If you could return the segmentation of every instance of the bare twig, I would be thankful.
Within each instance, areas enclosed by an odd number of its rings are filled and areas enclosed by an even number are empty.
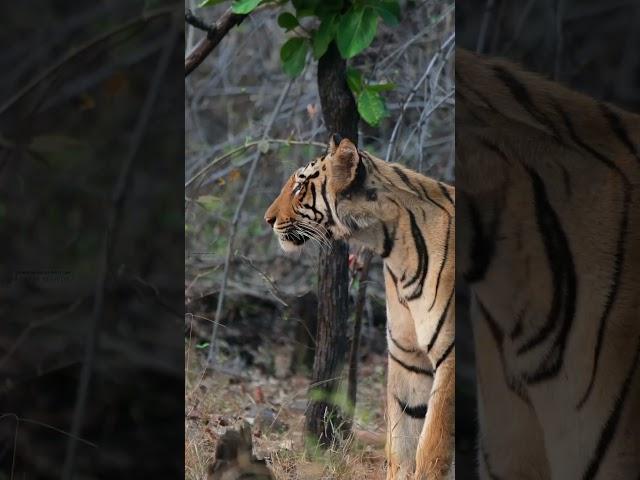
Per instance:
[[[185,183],[185,188],[189,187],[193,182],[206,173],[213,167],[222,162],[242,153],[251,148],[257,147],[265,142],[278,144],[291,145],[296,145],[315,146],[321,148],[326,148],[326,144],[324,143],[312,141],[300,141],[284,139],[277,139],[263,138],[260,140],[247,142],[225,154],[213,159],[204,167]]]
[[[443,43],[438,51],[433,56],[423,74],[411,90],[406,98],[392,132],[385,158],[385,161],[389,161],[393,151],[401,123],[408,105],[422,84],[431,72],[438,59],[441,57],[445,50],[451,46],[455,38],[455,33],[449,36]]]
[[[454,12],[455,8],[455,4],[451,4],[443,13],[433,20],[428,25],[406,41],[404,44],[398,47],[377,63],[374,70],[386,70],[395,63],[410,46],[418,40],[434,30],[441,22]]]
[[[171,28],[166,37],[166,42],[155,69],[151,77],[152,81],[133,132],[130,146],[121,168],[112,194],[110,207],[108,214],[96,284],[93,310],[87,330],[83,363],[78,384],[76,400],[71,427],[71,436],[68,443],[63,468],[62,479],[69,480],[73,477],[77,448],[77,440],[83,424],[88,396],[88,389],[92,373],[99,328],[104,314],[105,295],[107,278],[110,270],[114,244],[114,240],[117,236],[126,190],[132,171],[132,167],[151,117],[158,94],[165,80],[164,75],[168,66],[177,33],[177,22],[175,18],[171,20]]]
[[[476,49],[476,53],[483,53],[486,41],[488,26],[493,12],[495,0],[487,0],[483,17],[478,38]]]
[[[0,370],[5,363],[25,341],[33,330],[37,329],[66,316],[72,313],[82,302],[85,298],[80,298],[63,310],[52,315],[50,315],[36,322],[30,323],[20,334],[0,360]]]
[[[208,24],[203,20],[195,15],[190,9],[185,10],[185,22],[190,25],[196,28],[204,31],[211,35],[215,35],[215,24]]]
[[[561,80],[561,73],[563,53],[563,47],[564,39],[563,30],[564,6],[563,0],[555,0],[555,26],[556,42],[554,66],[553,79],[557,81]]]
[[[283,294],[278,288],[270,277],[264,272],[255,265],[251,259],[243,255],[238,256],[244,261],[253,269],[264,279],[268,286],[269,290],[272,295],[283,307],[288,308],[289,306],[283,298]]]
[[[524,26],[526,21],[531,13],[534,5],[537,0],[529,0],[527,3],[518,19],[512,38],[509,39],[502,51],[502,55],[507,55],[519,39],[521,34],[524,30]]]
[[[231,9],[228,9],[214,24],[206,28],[207,36],[199,41],[185,59],[185,76],[187,76],[204,61],[204,60],[216,47],[228,32],[234,27],[240,24],[248,15],[233,13]]]
[[[224,267],[223,276],[216,309],[215,320],[213,327],[208,355],[208,364],[212,364],[217,356],[217,336],[218,326],[221,319],[224,302],[225,291],[228,279],[230,263],[233,250],[233,246],[237,232],[237,228],[241,212],[243,208],[258,162],[261,157],[261,152],[259,149],[255,154],[240,197],[237,204],[231,224],[228,244]],[[283,90],[273,111],[268,123],[265,128],[263,135],[263,139],[267,139],[271,129],[282,107],[284,100],[290,91],[293,80],[289,80],[286,86]]]

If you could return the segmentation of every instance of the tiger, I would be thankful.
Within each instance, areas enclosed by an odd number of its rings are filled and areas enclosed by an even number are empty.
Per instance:
[[[326,153],[295,172],[284,185],[281,192],[266,211],[265,219],[275,232],[283,251],[297,251],[310,239],[322,243],[332,239],[343,239],[371,250],[383,259],[387,318],[388,367],[387,382],[387,428],[386,437],[387,479],[448,479],[452,469],[454,445],[455,367],[455,188],[417,173],[399,164],[388,163],[356,147],[351,140],[333,134]]]
[[[468,287],[476,358],[478,429],[477,458],[479,477],[485,479],[640,479],[640,296],[640,116],[591,98],[504,60],[480,56],[457,47],[455,64],[456,100],[456,184],[459,222],[456,278],[460,289]]]

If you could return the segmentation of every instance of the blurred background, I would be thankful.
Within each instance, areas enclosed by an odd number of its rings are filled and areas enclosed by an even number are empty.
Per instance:
[[[504,0],[460,2],[456,5],[456,34],[458,46],[487,55],[504,57],[519,63],[529,70],[537,72],[579,91],[636,112],[640,112],[640,57],[635,53],[640,42],[640,3],[636,0],[603,2],[598,0],[526,0],[515,2]],[[459,282],[456,286],[457,298],[456,341],[457,345],[456,410],[456,456],[457,462],[456,479],[475,479],[475,447],[476,429],[474,359],[472,332],[468,319],[468,299],[466,287]]]
[[[329,133],[324,126],[316,82],[316,61],[309,57],[303,74],[293,81],[283,72],[278,51],[288,35],[276,24],[281,8],[261,8],[228,33],[213,53],[186,79],[185,114],[186,143],[185,170],[186,251],[185,256],[185,340],[186,384],[185,457],[187,478],[201,478],[222,432],[246,419],[252,424],[257,452],[269,458],[277,478],[384,478],[383,460],[386,357],[384,295],[380,261],[376,259],[370,268],[361,342],[356,431],[365,441],[340,452],[330,452],[320,465],[303,455],[303,420],[313,357],[316,313],[317,251],[311,248],[298,257],[284,256],[263,217],[266,209],[293,171],[324,152]],[[368,81],[395,83],[395,89],[384,94],[389,115],[375,128],[360,120],[359,146],[374,155],[398,162],[431,176],[453,184],[454,164],[454,108],[453,49],[448,49],[429,72],[429,64],[446,40],[454,33],[454,2],[450,0],[401,1],[401,24],[391,27],[380,22],[374,43],[348,63],[359,68]],[[350,292],[353,304],[359,285],[360,252],[352,251]],[[200,9],[192,2],[192,11],[210,22],[220,17],[229,4]],[[188,27],[186,34],[186,52],[199,41],[203,33]],[[247,184],[250,165],[258,156],[254,178]],[[223,283],[225,296],[219,315],[215,316]],[[226,256],[230,265],[225,275]],[[350,320],[347,336],[353,332]]]
[[[34,0],[22,2],[2,2],[0,10],[0,214],[0,479],[83,478],[178,478],[182,474],[183,382],[183,165],[183,2]]]

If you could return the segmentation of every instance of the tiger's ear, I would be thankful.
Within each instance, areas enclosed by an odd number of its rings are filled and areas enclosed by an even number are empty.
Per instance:
[[[338,193],[350,189],[355,190],[364,180],[365,171],[364,166],[360,160],[356,146],[347,138],[341,140],[332,157],[331,172],[332,170],[331,180],[334,190]]]
[[[331,134],[329,141],[328,147],[327,154],[332,155],[330,156],[334,155],[339,145],[342,140],[342,136],[340,134],[336,133],[332,135]]]

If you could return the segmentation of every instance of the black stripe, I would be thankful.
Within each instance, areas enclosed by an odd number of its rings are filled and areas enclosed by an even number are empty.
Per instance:
[[[470,256],[472,263],[469,269],[464,275],[465,280],[470,284],[481,281],[485,276],[492,261],[495,254],[495,238],[498,227],[499,219],[497,215],[491,225],[489,232],[485,232],[479,210],[470,199],[467,202],[469,210],[470,221],[473,234],[471,244],[471,251]]]
[[[433,371],[429,369],[426,369],[407,364],[399,359],[390,352],[388,352],[390,358],[400,365],[400,366],[409,371],[413,373],[424,375],[432,377],[433,375]]]
[[[393,251],[395,231],[393,236],[390,234],[386,224],[382,223],[383,235],[384,239],[383,240],[383,250],[381,255],[383,259],[384,258],[388,257],[391,253]]]
[[[437,297],[441,276],[443,269],[448,257],[449,245],[449,239],[452,220],[451,216],[449,216],[448,220],[443,256],[438,272],[435,290],[433,297],[432,302],[428,310],[431,311],[435,304]]]
[[[436,341],[442,327],[445,321],[450,304],[455,290],[452,290],[447,302],[446,306],[441,315],[433,335],[427,347],[427,352],[429,352],[434,345]]]
[[[491,480],[500,480],[500,477],[495,474],[492,469],[490,465],[488,453],[487,454],[486,450],[482,444],[480,448],[480,449],[482,453],[482,458],[485,465],[485,468],[488,475]]]
[[[303,208],[304,207],[311,210],[314,214],[314,218],[313,220],[317,223],[321,223],[325,216],[323,213],[316,208],[317,196],[316,191],[315,184],[311,183],[310,185],[310,189],[312,196],[312,205],[307,204],[303,204]]]
[[[418,185],[425,199],[429,202],[437,207],[450,217],[451,215],[445,207],[439,203],[434,200],[429,194],[425,188],[420,182]]]
[[[532,383],[548,379],[556,375],[561,368],[568,334],[573,323],[575,313],[576,293],[576,276],[572,253],[569,247],[568,241],[557,214],[551,205],[548,198],[545,185],[537,173],[532,169],[525,167],[531,178],[534,197],[534,205],[538,229],[542,239],[552,278],[552,288],[553,296],[547,319],[541,328],[518,348],[517,355],[526,353],[547,339],[555,329],[559,329],[553,344],[539,367],[531,374],[527,376],[527,380]]]
[[[631,154],[636,157],[637,160],[640,161],[640,155],[637,148],[631,140],[620,118],[610,107],[603,103],[598,104],[602,112],[609,122],[613,131],[624,145],[628,148]]]
[[[614,162],[582,140],[577,134],[569,117],[560,105],[556,102],[554,106],[563,119],[568,132],[574,143],[589,153],[617,174],[622,181],[623,205],[613,267],[613,276],[603,311],[600,318],[594,354],[594,360],[588,386],[583,396],[577,405],[578,410],[585,404],[592,390],[599,362],[606,321],[610,313],[618,292],[625,253],[625,241],[627,233],[629,207],[631,199],[630,182]]]
[[[530,401],[526,392],[521,382],[509,376],[505,365],[503,339],[504,341],[504,333],[484,304],[481,301],[479,297],[475,294],[475,299],[482,315],[487,323],[491,334],[497,346],[500,358],[505,384],[511,391],[522,399],[525,403],[530,404]]]
[[[558,102],[554,102],[554,106],[556,110],[562,118],[568,133],[571,139],[575,144],[589,153],[594,157],[604,163],[608,167],[621,174],[622,174],[617,166],[611,160],[601,153],[596,150],[579,137],[575,130],[575,128],[569,116]]]
[[[526,306],[519,311],[516,317],[516,320],[513,328],[509,335],[511,340],[515,340],[522,334],[523,330],[523,321],[526,314]]]
[[[494,144],[487,140],[483,138],[479,138],[479,142],[494,153],[498,155],[502,160],[508,164],[512,164],[511,160],[508,157],[504,151],[497,146],[499,145]]]
[[[439,188],[440,186],[441,191],[446,198],[447,198],[450,203],[455,204],[454,200],[453,199],[445,186],[442,182],[438,182]]]
[[[386,266],[386,269],[390,275],[394,284],[397,286],[397,281],[398,281],[397,277],[389,267],[388,265],[384,265]]]
[[[467,89],[476,96],[483,102],[484,102],[487,108],[501,115],[502,115],[500,111],[494,106],[487,96],[484,95],[480,90],[476,89],[468,82],[464,79],[456,71],[455,77],[456,83],[456,87],[459,83],[463,88],[456,88],[456,93],[461,95],[465,87]],[[470,113],[475,116],[475,113],[469,108]]]
[[[362,188],[365,182],[366,176],[366,169],[358,152],[358,163],[356,168],[356,172],[353,180],[345,190],[341,192],[344,195],[348,195],[356,193]]]
[[[616,399],[612,410],[601,432],[596,449],[592,457],[588,467],[583,477],[584,480],[594,479],[598,472],[601,463],[615,435],[625,402],[628,395],[632,380],[639,366],[640,352],[640,342],[639,340],[635,354],[619,393]]]
[[[327,181],[327,177],[325,177],[322,183],[321,188],[321,195],[326,206],[327,216],[327,225],[330,226],[334,225],[334,222],[332,213],[330,205],[327,196],[326,189]]]
[[[400,350],[406,353],[417,353],[418,351],[417,349],[409,348],[405,347],[396,340],[393,336],[389,327],[387,327],[388,335],[394,345]]]
[[[415,217],[411,211],[407,209],[410,220],[411,230],[415,245],[417,256],[418,254],[418,267],[413,277],[409,281],[404,284],[405,289],[415,283],[418,282],[414,291],[411,295],[406,298],[407,301],[413,300],[419,297],[422,293],[424,282],[428,269],[429,258],[426,244],[421,232],[416,222]]]
[[[412,407],[402,401],[395,395],[395,398],[402,412],[411,417],[417,419],[425,419],[427,412],[427,405],[425,404],[417,405]]]
[[[398,176],[417,196],[422,198],[421,192],[415,187],[408,177],[402,170],[401,168],[396,165],[393,165],[392,168],[394,171]]]
[[[503,344],[504,334],[498,325],[493,317],[485,306],[476,295],[476,301],[480,309],[482,314],[488,325],[493,338],[497,345],[500,353],[502,356],[503,350]]]
[[[401,298],[400,293],[398,287],[398,279],[396,275],[393,272],[388,265],[385,264],[386,269],[390,275],[395,287],[396,293],[396,295],[400,304],[406,308],[407,308],[406,301],[404,298]]]
[[[534,197],[534,205],[538,229],[545,247],[545,251],[552,276],[552,288],[553,296],[547,320],[537,333],[519,347],[517,351],[519,355],[527,352],[534,348],[546,339],[556,326],[558,318],[564,305],[564,322],[572,322],[575,309],[575,289],[576,280],[572,254],[569,247],[567,238],[556,212],[551,205],[548,198],[545,185],[537,173],[529,167],[525,167],[531,178]]]
[[[562,143],[561,137],[558,132],[555,125],[536,107],[525,85],[518,80],[513,74],[503,67],[498,65],[494,65],[493,69],[499,80],[501,80],[509,90],[517,102],[521,104],[525,110],[537,120],[541,124],[549,130],[558,143]]]
[[[442,355],[435,363],[435,369],[437,369],[446,359],[455,346],[455,340],[454,340],[445,351]]]
[[[363,155],[369,162],[369,163],[374,170],[378,173],[380,174],[381,173],[378,167],[375,163],[375,162],[368,153],[364,152],[363,151]]]

